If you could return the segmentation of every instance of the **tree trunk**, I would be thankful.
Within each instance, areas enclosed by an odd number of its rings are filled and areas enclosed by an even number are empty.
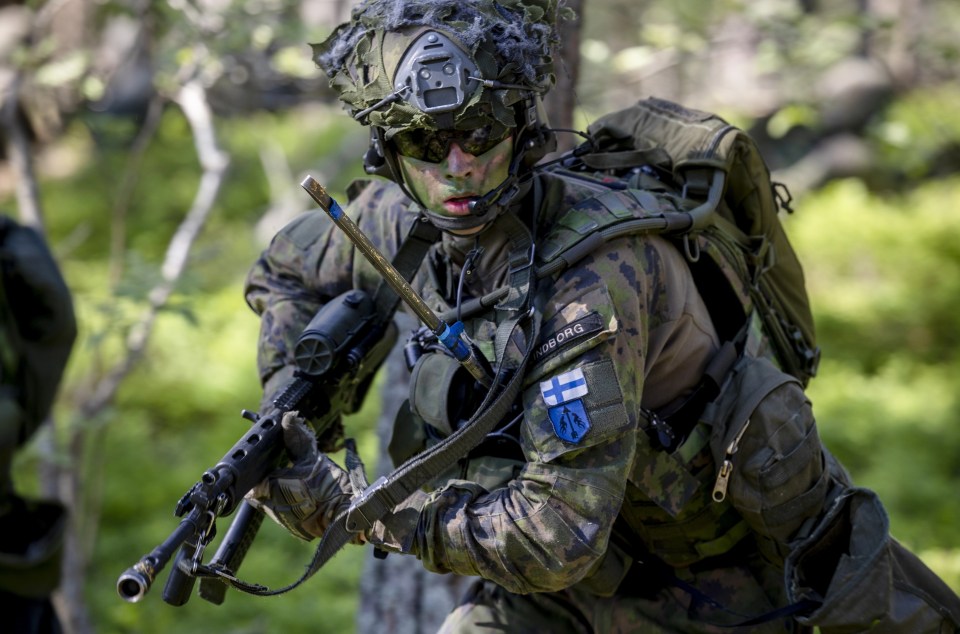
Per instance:
[[[560,43],[555,52],[555,61],[556,85],[546,97],[544,102],[550,126],[559,129],[571,129],[576,127],[573,120],[577,97],[576,93],[580,64],[580,37],[584,0],[569,0],[565,5],[575,11],[577,17],[572,20],[559,22],[558,27]],[[572,149],[580,140],[572,134],[558,134],[557,139],[559,152]]]

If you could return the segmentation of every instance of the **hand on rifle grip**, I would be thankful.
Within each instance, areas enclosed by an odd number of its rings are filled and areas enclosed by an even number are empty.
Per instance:
[[[296,412],[287,412],[282,419],[283,437],[292,465],[275,471],[248,493],[247,498],[251,505],[262,510],[275,521],[297,537],[308,541],[323,534],[331,522],[338,514],[349,506],[354,493],[347,473],[329,458],[318,451],[313,433]]]

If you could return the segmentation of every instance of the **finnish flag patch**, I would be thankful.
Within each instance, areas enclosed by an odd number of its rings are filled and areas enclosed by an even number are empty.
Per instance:
[[[587,384],[582,371],[577,368],[568,372],[563,373],[540,383],[541,394],[545,403],[549,407],[554,407],[582,397],[588,394]]]

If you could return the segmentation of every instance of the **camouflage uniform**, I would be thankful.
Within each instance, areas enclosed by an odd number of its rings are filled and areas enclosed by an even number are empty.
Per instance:
[[[684,535],[684,505],[696,495],[709,495],[708,487],[692,485],[676,457],[652,449],[640,410],[659,408],[691,391],[720,343],[680,252],[661,237],[637,235],[609,242],[570,269],[538,283],[534,302],[543,316],[541,338],[525,383],[519,438],[524,463],[479,457],[465,462],[431,491],[416,495],[371,537],[389,549],[417,555],[429,570],[486,578],[473,600],[451,616],[451,632],[488,619],[506,619],[514,632],[516,614],[527,614],[530,631],[543,630],[541,618],[549,616],[550,631],[620,631],[657,623],[665,631],[729,631],[706,623],[730,624],[744,619],[702,603],[668,582],[657,566],[631,569],[630,556],[612,539],[617,516],[640,532],[623,536],[657,553],[657,536],[674,532],[690,542],[686,553],[675,548],[669,570],[741,615],[757,615],[786,604],[781,573],[763,560],[746,530],[729,537],[737,551],[696,552],[695,545],[715,541],[716,535]],[[287,376],[293,340],[321,304],[353,286],[372,292],[380,279],[325,216],[318,212],[302,215],[276,237],[248,276],[247,301],[263,317],[259,361],[266,392]],[[484,255],[466,283],[470,296],[480,296],[502,285],[507,275],[504,217],[476,238],[445,235],[421,267],[414,284],[437,311],[449,308],[449,280],[457,280],[467,251],[480,244]],[[385,253],[393,253],[417,214],[395,185],[368,185],[346,210]],[[549,178],[539,224],[545,237],[560,215],[595,192],[571,182]],[[586,382],[573,399],[558,399],[575,415],[567,419],[576,439],[551,418],[542,383],[579,371]],[[466,323],[467,331],[489,355],[496,316],[494,310]],[[698,470],[714,473],[702,440],[689,457]],[[783,621],[765,625],[771,631],[791,631],[791,624]],[[644,527],[642,517],[661,523]]]

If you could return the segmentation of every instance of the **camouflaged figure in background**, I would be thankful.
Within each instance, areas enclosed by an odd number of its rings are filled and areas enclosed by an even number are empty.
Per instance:
[[[367,166],[391,179],[354,186],[346,212],[386,255],[395,254],[410,225],[425,218],[445,231],[419,268],[412,284],[437,312],[460,309],[464,327],[488,360],[517,367],[527,343],[504,335],[503,325],[531,306],[542,325],[514,412],[475,450],[367,532],[365,538],[384,550],[414,555],[430,570],[480,578],[442,628],[447,632],[798,632],[820,624],[822,631],[951,632],[956,626],[956,597],[914,558],[889,542],[882,508],[869,492],[851,487],[844,471],[820,445],[809,404],[798,382],[764,361],[762,336],[749,339],[746,353],[723,375],[721,396],[696,412],[692,429],[667,452],[655,441],[654,412],[672,408],[695,393],[723,346],[681,251],[661,236],[637,234],[606,241],[567,267],[536,281],[526,275],[574,234],[585,235],[612,217],[642,217],[692,205],[665,187],[614,194],[600,182],[531,166],[549,147],[549,136],[538,112],[539,95],[550,83],[548,54],[556,8],[551,2],[400,2],[367,1],[316,52],[353,117],[373,127]],[[380,278],[323,213],[305,213],[278,234],[248,275],[246,300],[262,318],[259,365],[266,396],[287,379],[293,367],[292,344],[319,306],[353,287],[373,293]],[[448,358],[426,345],[413,371],[410,402],[400,409],[390,449],[400,462],[450,433],[481,399],[464,387]],[[495,150],[472,132],[496,125],[509,125],[513,159],[503,187],[469,193],[475,204],[468,216],[426,206],[403,166],[409,151],[445,169],[455,154],[475,147],[474,164]],[[455,70],[433,87],[418,87],[419,70],[440,57]],[[738,450],[737,469],[719,494],[720,469],[731,446]],[[492,307],[467,308],[500,288],[508,291]],[[537,52],[510,46],[518,38],[531,38]],[[405,133],[415,134],[424,147],[409,146]],[[347,486],[337,504],[351,499]]]
[[[33,228],[21,226],[5,215],[0,215],[0,537],[0,611],[4,616],[5,631],[29,634],[62,632],[50,598],[60,581],[62,551],[67,522],[67,512],[59,501],[29,499],[17,494],[12,473],[14,454],[29,441],[50,413],[76,336],[76,323],[69,291],[43,237]]]

